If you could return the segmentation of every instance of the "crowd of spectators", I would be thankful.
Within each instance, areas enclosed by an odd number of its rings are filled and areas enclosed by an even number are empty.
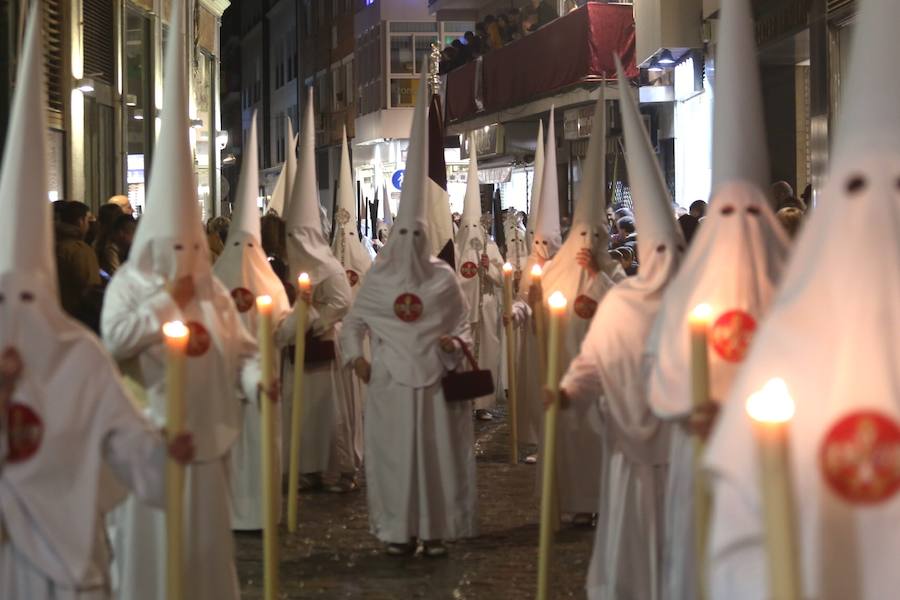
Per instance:
[[[466,32],[463,38],[455,40],[441,52],[440,73],[446,73],[477,58],[514,41],[522,38],[554,20],[560,16],[553,0],[532,0],[529,4],[522,8],[512,8],[498,15],[488,15],[475,25],[475,31]],[[566,11],[573,10],[585,1],[568,0]]]

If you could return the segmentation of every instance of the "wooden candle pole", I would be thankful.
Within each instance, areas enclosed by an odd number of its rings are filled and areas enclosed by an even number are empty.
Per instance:
[[[554,506],[555,500],[557,423],[559,407],[560,351],[562,336],[561,328],[567,301],[561,292],[556,292],[547,300],[550,308],[547,372],[546,386],[553,399],[551,404],[545,411],[544,441],[542,449],[542,489],[541,502],[537,600],[547,600],[549,588],[549,568],[552,536],[558,519]]]
[[[184,569],[183,552],[184,530],[184,466],[169,456],[166,465],[166,587],[168,600],[182,600],[184,596]],[[163,324],[163,331],[167,352],[166,375],[166,430],[168,439],[173,439],[179,434],[183,432],[185,416],[184,396],[186,351],[190,335],[188,328],[180,320]]]
[[[261,362],[261,387],[260,398],[261,420],[261,452],[263,515],[264,600],[276,600],[279,593],[278,558],[278,536],[276,506],[276,494],[279,493],[280,484],[277,480],[275,470],[275,441],[273,408],[277,399],[270,397],[268,391],[272,387],[275,370],[272,313],[272,297],[266,295],[257,297],[256,302],[258,314],[258,340]]]
[[[702,459],[704,448],[704,441],[698,436],[693,437],[693,454],[694,460],[693,481],[694,546],[696,586],[698,600],[706,600],[708,593],[706,582],[706,548],[707,544],[711,501],[707,483],[702,467]],[[690,363],[692,408],[698,409],[710,401],[710,384],[708,350],[708,331],[713,309],[707,304],[700,304],[691,312],[689,320],[691,359]]]
[[[292,397],[289,486],[288,493],[288,531],[292,533],[296,531],[298,518],[298,492],[300,468],[299,459],[302,422],[303,400],[302,394],[304,375],[305,349],[305,340],[308,317],[308,304],[303,298],[303,292],[309,291],[312,285],[308,273],[301,273],[298,279],[298,295],[295,307],[297,317],[296,322],[294,366]]]
[[[799,549],[794,516],[796,512],[792,483],[789,446],[789,426],[794,414],[795,406],[784,381],[780,379],[773,379],[747,400],[746,409],[751,418],[756,442],[764,517],[769,580],[769,597],[775,600],[803,600],[802,574],[799,559]]]
[[[516,371],[514,330],[512,322],[513,274],[512,264],[508,262],[503,265],[504,289],[504,303],[506,347],[508,396],[510,432],[510,464],[514,465],[518,464],[518,401]]]

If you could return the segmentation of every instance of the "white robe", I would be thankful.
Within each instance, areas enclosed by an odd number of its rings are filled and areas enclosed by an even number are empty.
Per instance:
[[[110,359],[91,334],[62,314],[54,299],[48,301],[45,296],[53,293],[36,286],[29,275],[6,274],[0,278],[4,295],[11,300],[0,306],[0,347],[14,346],[23,358],[24,372],[9,402],[29,409],[41,422],[42,430],[36,451],[31,457],[14,459],[10,452],[9,428],[15,425],[0,415],[0,598],[37,600],[50,599],[83,600],[108,598],[110,553],[104,531],[104,515],[121,497],[119,490],[123,483],[144,501],[160,508],[164,503],[164,471],[167,450],[161,438],[135,410]],[[37,296],[37,301],[20,309],[9,310],[24,290]],[[18,439],[26,438],[20,430]]]
[[[305,474],[322,473],[332,477],[342,474],[355,474],[362,464],[362,407],[360,395],[355,395],[350,371],[341,361],[340,348],[336,348],[339,357],[335,360],[306,366],[304,375],[303,409],[300,456],[300,472]],[[352,302],[351,290],[342,272],[328,277],[314,287],[312,302],[308,316],[308,326],[316,337],[337,343],[341,320],[347,313]],[[289,441],[292,409],[293,363],[292,358],[286,363],[284,379],[285,384],[283,413],[284,439]],[[290,336],[283,343],[292,343],[296,324],[295,311],[285,322],[282,335]],[[283,450],[284,464],[289,465],[289,444],[285,444]]]
[[[181,311],[153,275],[144,274],[127,263],[117,273],[108,287],[102,318],[104,341],[125,372],[144,389],[147,415],[160,426],[165,422],[165,352],[161,331],[162,323],[175,319],[203,324],[209,336],[209,348],[202,354],[188,357],[186,373],[186,428],[195,436],[196,460],[185,469],[185,531],[193,533],[186,536],[184,550],[187,579],[186,597],[199,600],[219,600],[239,597],[231,535],[230,500],[226,456],[241,430],[238,384],[239,380],[245,397],[255,397],[260,377],[256,343],[245,329],[228,291],[211,275],[196,285],[197,296]],[[124,600],[161,599],[165,597],[164,551],[165,547],[165,517],[143,508],[131,497],[117,512],[114,543],[119,597]]]
[[[471,537],[477,535],[475,464],[471,402],[447,403],[441,387],[441,377],[460,362],[462,352],[445,353],[438,348],[438,337],[443,334],[455,335],[471,343],[463,302],[454,271],[436,259],[431,259],[432,279],[396,292],[415,293],[423,302],[423,316],[411,323],[405,323],[396,317],[393,298],[367,298],[365,288],[345,320],[341,338],[345,361],[350,364],[363,353],[363,339],[369,335],[373,359],[367,399],[365,432],[367,495],[371,530],[381,541],[392,543],[406,543],[412,538],[443,540]],[[407,335],[413,336],[407,345],[396,345]]]

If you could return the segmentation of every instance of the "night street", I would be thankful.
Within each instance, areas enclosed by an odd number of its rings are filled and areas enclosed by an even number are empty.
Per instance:
[[[360,492],[344,496],[324,493],[301,495],[300,531],[290,538],[282,526],[281,563],[282,598],[364,598],[371,600],[413,598],[446,599],[526,599],[534,596],[538,530],[538,508],[533,492],[535,466],[521,464],[513,470],[507,463],[507,429],[505,417],[476,425],[478,468],[480,537],[449,545],[449,555],[446,559],[397,558],[386,555],[383,546],[369,533],[364,488]],[[593,529],[576,530],[566,525],[557,539],[552,598],[582,598],[593,538]],[[237,560],[244,599],[262,599],[262,536],[237,535]]]

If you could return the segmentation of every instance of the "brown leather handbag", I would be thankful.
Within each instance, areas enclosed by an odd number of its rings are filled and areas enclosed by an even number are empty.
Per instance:
[[[480,397],[490,395],[495,392],[495,387],[491,372],[487,370],[480,370],[474,357],[463,340],[458,337],[452,338],[459,344],[471,367],[471,371],[463,371],[455,370],[448,372],[442,380],[442,387],[444,395],[446,401],[451,402],[469,401]]]

